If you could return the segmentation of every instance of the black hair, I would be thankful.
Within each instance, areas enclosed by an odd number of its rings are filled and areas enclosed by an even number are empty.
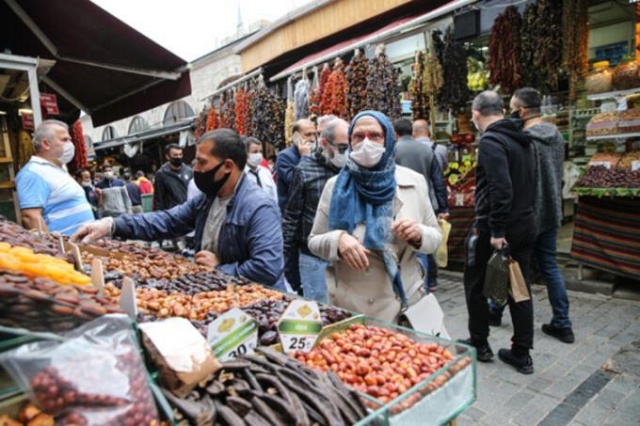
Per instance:
[[[472,109],[478,111],[483,116],[504,116],[504,104],[503,100],[499,94],[490,90],[486,90],[481,93],[473,100]]]
[[[395,132],[401,137],[404,136],[411,136],[413,131],[413,126],[411,121],[407,119],[398,119],[400,120],[396,120],[393,124]]]
[[[528,110],[533,113],[540,113],[541,99],[540,93],[537,89],[530,87],[525,87],[515,91],[513,95],[518,101],[520,107],[524,108]]]
[[[168,155],[172,149],[181,151],[182,152],[183,150],[184,149],[177,144],[173,143],[168,145],[167,145],[165,149],[165,154]]]
[[[244,169],[246,163],[247,157],[245,146],[242,141],[240,135],[232,129],[225,128],[221,128],[205,133],[198,139],[197,144],[199,144],[210,141],[213,142],[210,154],[222,160],[230,159],[235,163],[240,170]]]

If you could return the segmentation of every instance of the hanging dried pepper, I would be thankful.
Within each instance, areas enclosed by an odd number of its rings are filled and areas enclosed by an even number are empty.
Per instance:
[[[241,88],[236,90],[235,97],[235,127],[237,132],[241,135],[247,135],[247,112],[249,108],[249,102],[248,95],[245,90]]]
[[[86,168],[88,164],[88,157],[85,139],[83,133],[83,129],[81,121],[77,120],[73,125],[71,134],[72,140],[75,147],[74,166],[75,169],[79,169]]]
[[[429,98],[423,89],[424,85],[424,77],[425,69],[424,52],[418,51],[415,55],[412,67],[412,78],[409,86],[412,97],[412,116],[414,120],[421,119],[428,119],[429,115]]]
[[[570,92],[569,96],[571,100],[575,100],[577,96],[577,82],[584,76],[588,70],[588,39],[589,35],[588,24],[588,4],[587,0],[563,0],[562,25],[562,37],[564,41],[564,46],[562,58],[563,66],[568,70],[570,81]]]
[[[398,72],[394,66],[388,59],[384,51],[384,45],[379,45],[376,49],[375,57],[369,61],[367,76],[367,109],[376,110],[386,114],[390,119],[395,120],[401,118],[400,93],[399,76]]]
[[[520,61],[520,48],[522,19],[515,6],[508,6],[503,13],[498,16],[494,22],[489,42],[489,58],[490,81],[492,85],[500,85],[503,92],[510,94],[522,85],[522,73]],[[445,74],[447,74],[447,68],[445,65]]]
[[[321,73],[319,90],[320,94],[320,115],[324,115],[328,112],[325,112],[331,109],[331,101],[332,97],[331,92],[333,90],[333,86],[330,82],[331,73],[332,73],[331,69],[326,62]]]
[[[347,84],[346,76],[344,72],[344,62],[339,58],[337,58],[332,71],[323,89],[321,104],[321,111],[322,115],[332,114],[342,118],[347,118],[347,102],[346,100]]]
[[[205,131],[207,132],[215,129],[218,128],[218,123],[217,114],[214,106],[210,105],[207,112],[205,127]]]
[[[522,73],[522,85],[538,88],[540,80],[540,75],[538,71],[534,66],[534,55],[536,48],[542,47],[537,43],[537,35],[539,22],[537,14],[537,6],[533,3],[528,3],[525,8],[522,18],[520,54],[520,58]]]
[[[347,69],[346,74],[348,90],[347,97],[348,119],[352,119],[359,112],[364,110],[366,106],[366,102],[367,94],[366,90],[367,86],[367,76],[368,64],[366,59],[360,50],[356,49]]]
[[[454,35],[453,27],[449,27],[445,33],[442,64],[443,85],[438,93],[438,107],[444,110],[451,110],[455,113],[459,110],[464,109],[470,96],[467,77],[468,75],[468,65],[466,52],[462,44],[456,41]],[[434,73],[429,84],[429,90],[435,89],[440,81],[437,75],[437,66],[435,63],[433,70],[429,70],[429,74]]]

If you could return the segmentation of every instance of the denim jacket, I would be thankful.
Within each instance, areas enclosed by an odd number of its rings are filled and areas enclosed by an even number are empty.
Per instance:
[[[283,243],[280,212],[274,200],[265,192],[243,174],[237,186],[235,194],[227,207],[227,215],[219,235],[219,254],[220,264],[215,268],[224,273],[245,278],[258,283],[275,286],[283,284]],[[141,215],[124,215],[115,219],[115,236],[126,238],[151,241],[184,236],[195,229],[196,252],[200,251],[205,225],[214,197],[207,197],[202,194],[169,210],[152,212]]]

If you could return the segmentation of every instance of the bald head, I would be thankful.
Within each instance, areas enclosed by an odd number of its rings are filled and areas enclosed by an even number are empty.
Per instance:
[[[300,119],[294,123],[292,130],[293,130],[294,140],[298,140],[302,143],[311,143],[315,142],[317,134],[316,126],[314,122],[310,120],[306,119]]]
[[[482,117],[497,116],[501,117],[504,116],[504,103],[502,97],[497,92],[490,90],[486,90],[479,94],[474,100],[472,106],[472,111],[477,111]]]
[[[413,122],[412,129],[412,134],[413,138],[419,138],[430,137],[429,124],[427,120],[422,119],[418,119]]]

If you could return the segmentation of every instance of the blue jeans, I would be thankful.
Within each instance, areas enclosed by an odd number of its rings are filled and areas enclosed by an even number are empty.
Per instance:
[[[327,291],[325,275],[325,271],[329,263],[326,261],[317,257],[300,252],[299,257],[299,264],[300,278],[304,297],[315,300],[321,303],[327,303]]]
[[[553,316],[551,321],[551,325],[557,328],[567,328],[572,326],[569,316],[569,302],[565,283],[557,263],[557,229],[553,228],[538,235],[534,250],[534,254],[540,272],[546,285],[549,299],[552,308]]]

